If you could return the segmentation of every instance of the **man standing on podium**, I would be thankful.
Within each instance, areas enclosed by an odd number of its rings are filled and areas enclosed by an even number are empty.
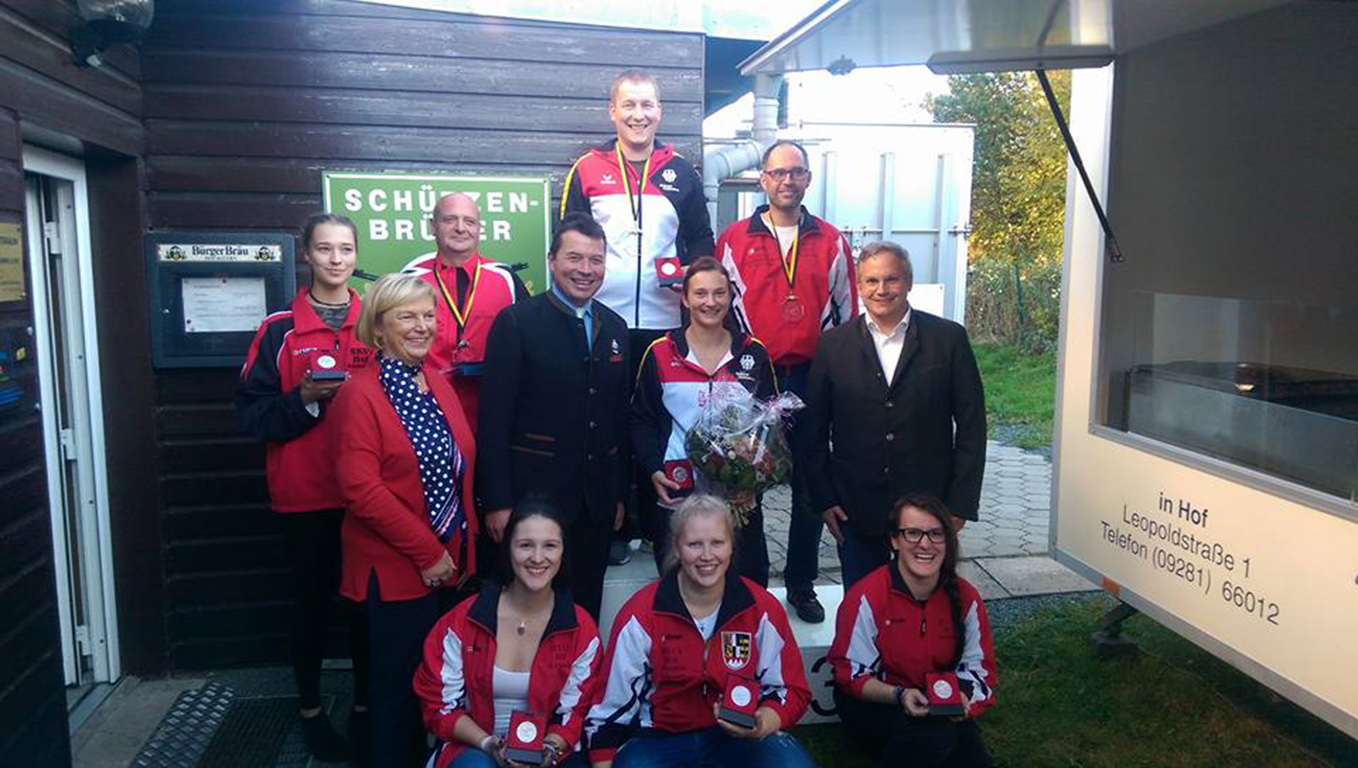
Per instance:
[[[799,143],[785,139],[774,142],[763,154],[760,182],[769,201],[749,218],[731,224],[718,239],[716,254],[730,272],[734,295],[732,312],[746,331],[764,343],[774,366],[780,389],[806,399],[809,368],[822,333],[857,315],[857,296],[850,247],[842,234],[830,223],[811,214],[801,204],[812,178],[807,153]],[[788,602],[802,620],[819,624],[826,616],[814,590],[823,522],[811,502],[801,461],[794,461],[791,480],[792,502],[784,576]],[[791,439],[799,428],[795,413]]]
[[[490,260],[480,253],[481,216],[478,204],[467,194],[453,193],[442,197],[430,215],[430,225],[437,247],[437,251],[417,257],[403,269],[404,273],[417,275],[432,285],[436,294],[437,336],[425,362],[453,385],[469,425],[476,429],[481,378],[487,338],[493,321],[501,309],[528,297],[528,291],[520,279],[506,265]]]
[[[666,331],[682,325],[678,289],[685,267],[699,256],[713,254],[713,236],[700,177],[688,161],[676,153],[673,146],[656,143],[656,132],[663,116],[656,77],[642,71],[626,70],[617,76],[611,86],[608,112],[616,131],[615,139],[590,150],[575,162],[566,179],[560,213],[579,212],[591,215],[603,228],[607,237],[607,262],[604,282],[596,299],[625,319],[635,359]],[[623,534],[615,544],[609,562],[620,565],[630,557]],[[639,509],[652,507],[645,497],[651,487],[649,478],[637,483]],[[632,380],[640,361],[633,359]]]

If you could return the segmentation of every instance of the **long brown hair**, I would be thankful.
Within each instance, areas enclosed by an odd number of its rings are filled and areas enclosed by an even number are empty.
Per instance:
[[[953,665],[960,661],[965,647],[965,629],[956,568],[959,557],[958,537],[952,522],[952,514],[940,499],[922,494],[907,494],[896,501],[887,517],[887,528],[889,536],[899,529],[901,514],[907,508],[916,508],[936,519],[945,532],[946,544],[945,555],[940,570],[938,587],[943,589],[949,603],[955,641]]]

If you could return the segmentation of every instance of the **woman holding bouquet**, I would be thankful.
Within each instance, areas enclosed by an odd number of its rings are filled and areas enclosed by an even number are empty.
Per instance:
[[[714,395],[723,397],[722,388],[742,389],[761,402],[777,394],[775,375],[763,344],[727,322],[733,294],[729,274],[719,261],[706,255],[689,264],[682,283],[682,300],[687,320],[683,327],[668,332],[649,346],[643,354],[632,402],[632,438],[634,457],[654,487],[658,501],[648,516],[658,570],[669,547],[669,518],[680,501],[694,490],[696,476],[685,447],[688,433]],[[737,573],[767,587],[769,564],[759,499],[753,495],[726,499],[739,510],[740,525],[734,566]]]

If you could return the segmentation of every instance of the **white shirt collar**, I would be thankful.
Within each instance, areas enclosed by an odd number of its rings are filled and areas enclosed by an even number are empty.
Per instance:
[[[905,333],[909,326],[912,314],[912,309],[908,307],[906,312],[902,319],[897,325],[889,334],[881,331],[871,317],[867,315],[863,316],[869,331],[874,337],[883,338],[892,338]]]

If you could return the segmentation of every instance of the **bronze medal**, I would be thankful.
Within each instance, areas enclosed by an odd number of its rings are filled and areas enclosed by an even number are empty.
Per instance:
[[[782,314],[784,319],[789,322],[799,322],[805,315],[805,307],[794,294],[789,294],[784,302],[782,306]]]

